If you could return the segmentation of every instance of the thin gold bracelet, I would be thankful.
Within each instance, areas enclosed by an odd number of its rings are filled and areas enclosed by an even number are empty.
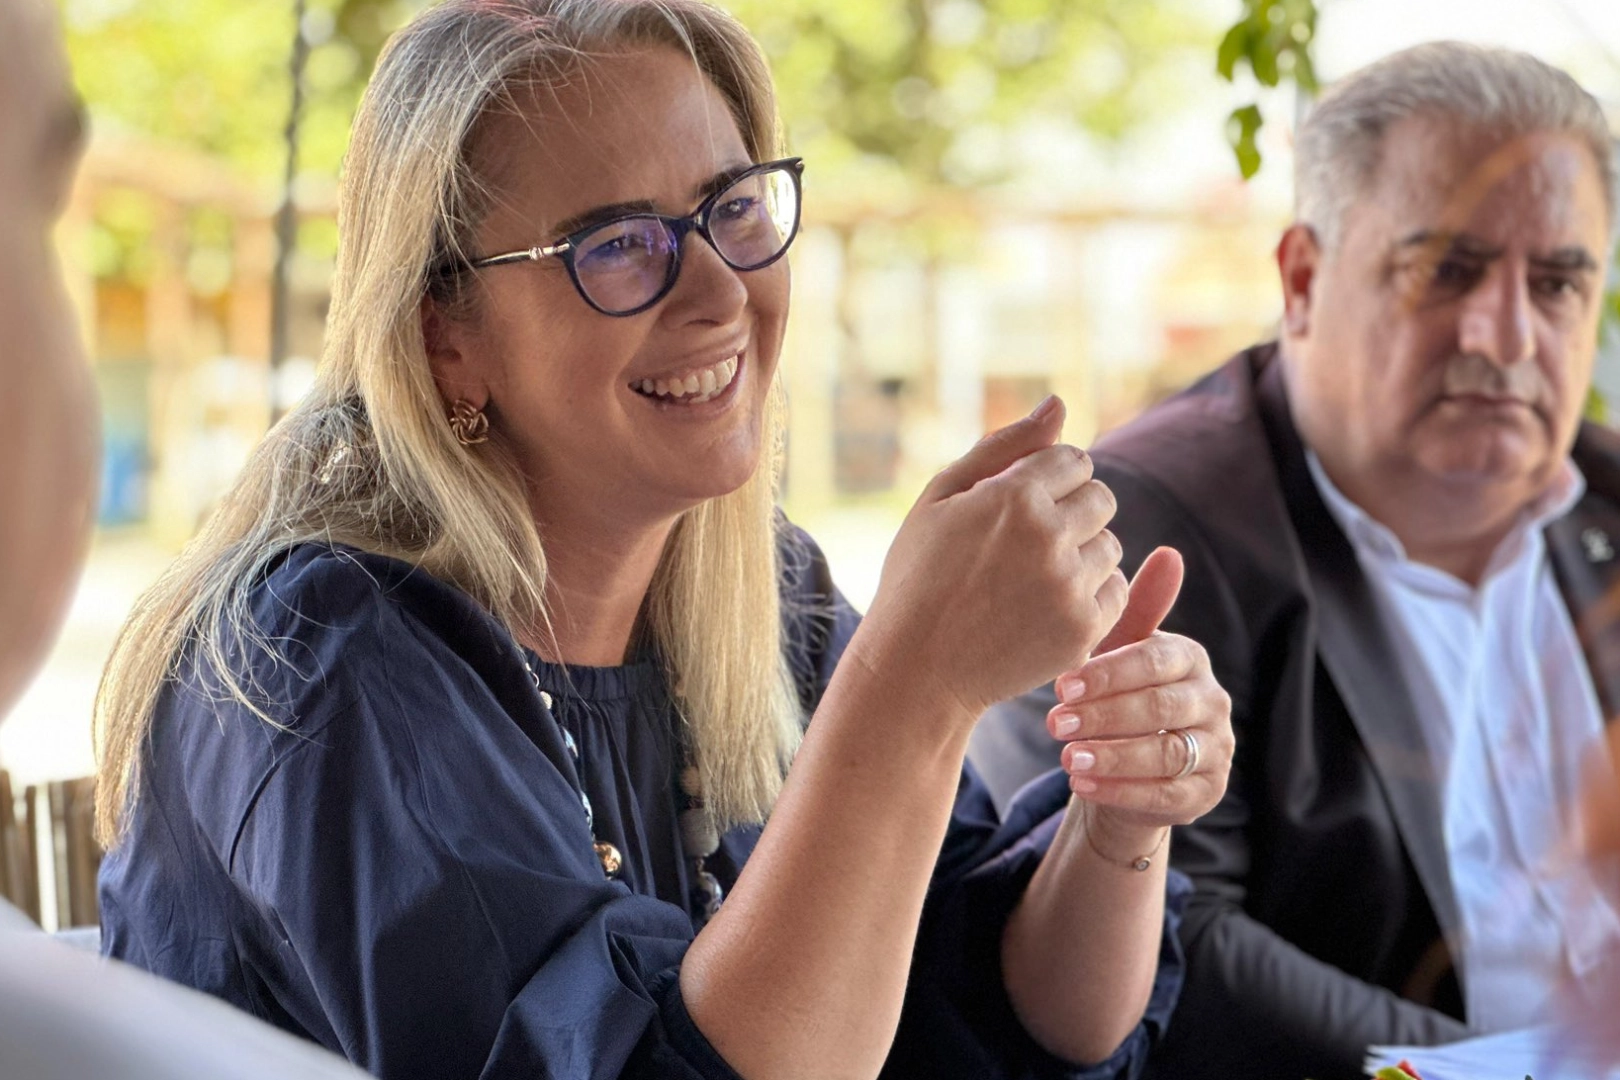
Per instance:
[[[1152,850],[1127,862],[1113,858],[1098,848],[1094,841],[1090,827],[1090,815],[1087,815],[1085,834],[1087,844],[1096,855],[1104,861],[1117,867],[1137,872],[1146,872],[1152,865],[1152,860],[1163,848],[1170,834],[1170,826],[1163,827],[1160,839]]]

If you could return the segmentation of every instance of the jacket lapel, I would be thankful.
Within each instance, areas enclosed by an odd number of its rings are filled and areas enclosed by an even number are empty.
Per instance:
[[[1620,490],[1620,458],[1616,457],[1615,435],[1598,429],[1584,426],[1572,454],[1587,480],[1587,492],[1571,512],[1548,526],[1545,533],[1550,561],[1583,649],[1603,716],[1611,725],[1620,715],[1620,508],[1612,496]]]
[[[1318,652],[1355,727],[1381,785],[1404,844],[1454,957],[1461,956],[1456,946],[1461,926],[1444,845],[1439,776],[1404,684],[1400,663],[1376,602],[1350,544],[1323,503],[1308,468],[1303,447],[1290,418],[1279,358],[1268,364],[1258,379],[1257,396],[1307,573],[1318,636]],[[1615,648],[1616,674],[1620,679],[1620,647]]]

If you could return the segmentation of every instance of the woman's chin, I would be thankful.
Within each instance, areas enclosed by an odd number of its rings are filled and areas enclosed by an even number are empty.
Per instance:
[[[757,459],[752,465],[715,470],[698,477],[687,476],[667,486],[665,490],[681,503],[682,511],[689,510],[702,503],[732,495],[743,488],[753,476],[757,465]]]
[[[761,466],[763,457],[760,426],[757,422],[741,426],[699,446],[668,447],[649,461],[649,489],[658,489],[692,504],[732,494],[746,485]]]

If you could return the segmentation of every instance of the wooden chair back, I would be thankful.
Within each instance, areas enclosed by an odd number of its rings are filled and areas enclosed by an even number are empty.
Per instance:
[[[39,923],[41,914],[38,872],[38,856],[35,844],[37,820],[34,815],[33,802],[27,793],[14,791],[8,772],[0,769],[0,896]]]
[[[94,838],[94,779],[89,777],[27,787],[19,796],[5,771],[0,771],[0,895],[37,922],[43,923],[41,872],[48,874],[55,887],[55,927],[61,929],[98,925],[97,876],[102,853]]]

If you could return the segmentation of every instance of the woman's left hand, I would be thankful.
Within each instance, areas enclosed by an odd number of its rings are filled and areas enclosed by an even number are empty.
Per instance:
[[[1049,1052],[1072,1061],[1097,1062],[1117,1048],[1141,1020],[1153,993],[1162,937],[1167,859],[1159,856],[1171,826],[1192,821],[1215,806],[1225,791],[1233,745],[1229,699],[1213,678],[1207,654],[1191,639],[1157,630],[1179,594],[1184,564],[1175,550],[1161,547],[1146,558],[1130,583],[1128,599],[1113,629],[1078,666],[1055,681],[1060,704],[1048,713],[1048,731],[1066,744],[1061,757],[1074,793],[1069,812],[1006,927],[1002,948],[1004,978],[1013,1007],[1028,1032]]]
[[[1224,794],[1234,747],[1230,698],[1214,679],[1206,650],[1193,639],[1155,629],[1180,589],[1180,559],[1154,552],[1131,585],[1134,595],[1142,587],[1168,594],[1163,604],[1134,604],[1094,657],[1055,681],[1059,704],[1048,713],[1047,724],[1052,736],[1066,743],[1061,756],[1073,793],[1087,802],[1091,824],[1119,832],[1190,823],[1213,808]],[[1132,613],[1142,621],[1132,630]]]

